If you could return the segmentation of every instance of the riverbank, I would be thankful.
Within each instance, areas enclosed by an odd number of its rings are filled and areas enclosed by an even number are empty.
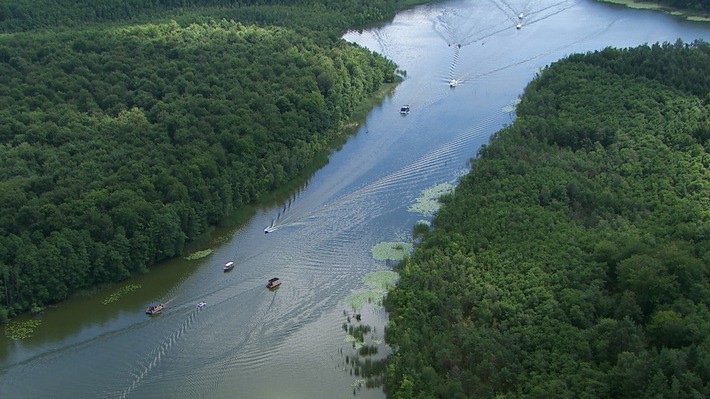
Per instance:
[[[622,5],[630,8],[637,9],[653,10],[667,13],[674,16],[681,17],[689,21],[704,22],[710,22],[710,15],[704,14],[697,14],[690,10],[673,9],[656,3],[648,2],[639,2],[632,0],[596,0],[598,1],[611,4]]]

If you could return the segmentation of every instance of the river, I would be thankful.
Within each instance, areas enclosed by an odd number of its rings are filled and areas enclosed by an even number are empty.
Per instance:
[[[379,349],[373,359],[385,357],[389,349],[382,343],[387,315],[377,302],[391,264],[372,255],[377,244],[404,249],[412,240],[412,227],[419,221],[431,221],[431,207],[423,199],[426,192],[450,189],[468,169],[470,160],[493,133],[514,120],[514,107],[526,84],[545,66],[571,53],[668,41],[703,39],[710,42],[710,25],[684,21],[662,13],[630,9],[586,0],[479,1],[460,0],[416,7],[398,14],[392,21],[380,27],[347,33],[344,37],[394,60],[406,74],[404,81],[369,114],[354,134],[304,186],[277,206],[261,209],[249,222],[236,228],[216,231],[206,249],[213,252],[199,259],[176,259],[154,267],[150,272],[113,287],[67,301],[31,319],[40,322],[29,339],[11,340],[0,334],[0,396],[5,399],[44,398],[385,398],[381,388],[366,388],[351,365],[356,350],[346,328],[360,324],[372,327],[364,342]],[[156,318],[144,314],[146,305],[163,302],[167,308]],[[274,292],[265,288],[268,278],[279,276],[283,285]],[[235,270],[224,273],[221,265],[234,260]],[[398,111],[408,103],[412,112],[404,116]],[[264,228],[273,224],[275,231],[264,235]],[[202,300],[208,304],[200,311],[195,305]]]

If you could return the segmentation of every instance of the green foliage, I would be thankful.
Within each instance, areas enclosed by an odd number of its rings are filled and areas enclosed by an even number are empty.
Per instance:
[[[707,130],[710,107],[706,97],[710,86],[710,46],[703,42],[686,45],[680,43],[607,50],[583,55],[573,55],[550,66],[528,86],[516,112],[518,118],[512,126],[496,134],[472,163],[472,168],[434,218],[433,226],[402,270],[399,283],[386,297],[391,318],[386,333],[386,342],[397,349],[388,368],[386,389],[390,398],[588,397],[592,398],[709,397],[710,294],[710,172]]]
[[[35,329],[41,325],[41,319],[35,319],[33,320],[28,320],[20,322],[15,321],[10,323],[6,324],[4,328],[5,336],[10,339],[15,340],[20,340],[28,338],[32,336]]]
[[[260,27],[224,19],[182,24],[172,22],[127,26],[101,26],[51,33],[17,33],[0,36],[0,118],[8,123],[0,124],[0,282],[3,294],[0,315],[12,316],[31,307],[60,301],[79,289],[122,280],[164,259],[183,255],[186,245],[229,215],[288,183],[309,167],[319,153],[328,148],[357,106],[394,76],[395,65],[380,56],[338,39],[328,39],[302,24],[299,30],[269,26]],[[34,3],[38,14],[57,12],[61,20],[78,11],[74,2],[54,2],[45,9]],[[115,8],[128,9],[124,2],[90,3],[108,20],[125,20]],[[176,8],[180,2],[140,2],[144,8]],[[33,16],[4,19],[4,23],[37,23]],[[24,9],[21,3],[12,12]]]
[[[102,301],[102,304],[106,305],[113,302],[117,301],[122,296],[127,293],[134,291],[142,287],[140,284],[131,284],[122,287],[117,290],[111,294]]]
[[[377,244],[371,249],[374,259],[379,260],[403,260],[412,251],[413,245],[409,243],[401,242],[382,242]]]

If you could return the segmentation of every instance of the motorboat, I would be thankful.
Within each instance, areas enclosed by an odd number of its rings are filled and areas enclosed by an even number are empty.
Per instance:
[[[269,226],[264,229],[264,233],[267,234],[273,232],[277,230],[277,228],[273,226]]]
[[[163,310],[164,309],[164,305],[161,303],[157,305],[152,305],[147,308],[145,313],[149,315],[153,315],[157,314]]]
[[[200,302],[196,305],[197,309],[201,309],[205,307],[206,306],[206,302],[202,301],[203,302]]]
[[[231,261],[224,264],[223,269],[226,273],[226,271],[231,271],[234,267],[234,262]]]
[[[409,105],[403,105],[400,109],[400,114],[402,114],[404,115],[409,113],[410,112],[410,108]]]
[[[522,25],[523,24],[519,23],[516,25],[516,29],[521,29],[522,27]]]
[[[523,19],[524,18],[524,14],[521,12],[518,16],[519,19]]]
[[[455,79],[451,79],[449,83],[449,86],[452,87],[452,88],[457,86],[458,85],[458,81]]]
[[[269,289],[274,289],[280,286],[281,284],[281,282],[279,278],[275,277],[276,278],[271,278],[268,282],[266,286]]]

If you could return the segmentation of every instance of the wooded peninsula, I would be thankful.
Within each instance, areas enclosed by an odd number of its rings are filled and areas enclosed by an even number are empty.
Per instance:
[[[327,151],[355,110],[384,84],[396,81],[395,66],[391,61],[339,38],[347,28],[391,18],[396,8],[406,4],[395,0],[342,1],[122,0],[41,0],[29,2],[3,2],[0,11],[0,97],[0,235],[0,321],[62,300],[80,290],[122,280],[166,258],[182,255],[186,246],[226,217],[287,184],[314,163],[317,156]]]
[[[390,322],[385,337],[395,352],[389,365],[386,388],[390,398],[685,398],[710,396],[710,122],[710,45],[704,42],[680,43],[613,49],[569,56],[544,69],[526,88],[513,125],[497,133],[472,162],[472,171],[461,180],[454,193],[443,198],[444,205],[414,255],[401,266],[400,284],[387,295]]]

